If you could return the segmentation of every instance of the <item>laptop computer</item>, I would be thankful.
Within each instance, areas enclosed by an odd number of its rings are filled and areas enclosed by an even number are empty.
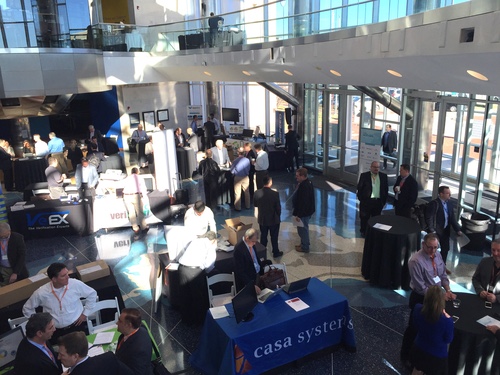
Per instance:
[[[307,277],[309,278],[302,279],[288,284],[283,287],[282,288],[283,291],[290,295],[307,289],[311,277]]]

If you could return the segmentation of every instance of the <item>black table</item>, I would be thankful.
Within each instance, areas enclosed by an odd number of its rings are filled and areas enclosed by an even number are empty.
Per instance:
[[[446,302],[446,310],[448,314],[458,316],[459,320],[454,325],[454,337],[452,342],[449,347],[449,359],[448,363],[449,369],[448,374],[453,375],[457,374],[464,375],[468,374],[487,375],[496,375],[500,374],[500,343],[492,333],[486,330],[486,327],[478,323],[477,320],[487,315],[495,318],[494,313],[500,314],[500,303],[495,303],[491,309],[485,307],[484,300],[475,294],[457,293],[457,298],[461,300],[461,304],[459,308],[454,308],[451,301]]]
[[[217,200],[218,205],[230,204],[234,204],[235,197],[234,192],[234,177],[229,168],[221,168],[218,180],[218,187],[219,185]]]
[[[363,277],[375,285],[396,289],[401,288],[408,290],[410,278],[408,268],[408,261],[412,254],[418,250],[420,246],[420,236],[421,230],[419,224],[414,220],[399,216],[389,215],[380,215],[369,219],[366,233],[361,270]],[[387,231],[375,228],[373,227],[378,223],[391,226],[391,229]]]
[[[99,300],[114,299],[116,296],[121,310],[125,307],[121,293],[113,274],[110,269],[111,275],[88,282],[86,284],[96,290]],[[8,323],[8,318],[15,318],[23,316],[22,312],[22,308],[27,300],[24,300],[0,309],[0,334],[1,334],[11,329]],[[103,321],[111,320],[114,319],[114,312],[103,310]],[[72,273],[69,277],[76,277],[76,273]],[[111,313],[112,315],[110,319],[105,313]],[[41,310],[40,308],[36,311]]]
[[[14,173],[15,187],[17,191],[24,191],[26,186],[32,183],[38,182],[42,182],[46,181],[45,170],[48,166],[47,160],[43,157],[37,157],[35,158],[26,158],[18,159],[14,161]]]
[[[268,170],[273,171],[278,171],[285,170],[287,166],[287,158],[286,151],[283,149],[279,149],[272,145],[268,145],[268,152],[269,166]]]
[[[178,167],[178,171],[181,175],[181,179],[187,179],[192,177],[193,173],[196,169],[196,157],[193,149],[189,147],[177,147],[176,150],[177,161]]]
[[[181,299],[180,294],[179,274],[178,271],[171,271],[173,270],[166,271],[165,266],[169,264],[171,260],[170,259],[168,253],[159,255],[161,269],[165,274],[164,276],[165,284],[163,292],[167,297],[171,305],[178,308]],[[233,257],[233,252],[217,251],[217,255],[215,263],[215,267],[208,275],[209,277],[220,273],[230,273],[234,272]],[[261,243],[256,243],[257,256],[260,258],[267,259],[267,252],[265,247]],[[228,290],[218,290],[219,285],[214,285],[213,289],[217,293],[221,293],[228,292]]]
[[[86,235],[91,233],[93,228],[93,220],[91,210],[92,204],[90,200],[75,204],[71,203],[64,203],[58,200],[49,200],[47,201],[34,201],[26,204],[33,204],[35,207],[17,211],[8,210],[8,218],[12,230],[21,234],[28,238],[46,238],[78,234],[79,235]]]

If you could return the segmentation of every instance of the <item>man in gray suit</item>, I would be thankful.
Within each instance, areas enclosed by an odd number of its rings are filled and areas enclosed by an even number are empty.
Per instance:
[[[215,146],[211,148],[212,152],[212,159],[220,166],[228,166],[231,164],[227,150],[224,146],[223,140],[220,139],[216,141]]]

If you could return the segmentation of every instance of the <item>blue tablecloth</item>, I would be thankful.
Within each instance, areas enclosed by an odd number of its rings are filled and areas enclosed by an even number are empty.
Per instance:
[[[250,322],[236,323],[231,303],[226,306],[231,317],[214,320],[209,310],[206,318],[198,348],[190,358],[191,365],[206,375],[219,374],[258,374],[293,361],[319,350],[341,344],[352,350],[356,349],[354,331],[347,299],[316,278],[312,278],[306,291],[300,292],[292,297],[282,292],[276,297],[263,304],[259,304],[253,309],[254,317]],[[304,310],[296,312],[284,302],[293,297],[298,297],[311,307]]]

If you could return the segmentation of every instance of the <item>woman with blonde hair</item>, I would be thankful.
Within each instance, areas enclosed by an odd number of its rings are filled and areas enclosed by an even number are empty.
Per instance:
[[[414,367],[412,375],[419,375],[424,373],[427,375],[443,375],[448,374],[447,362],[448,360],[448,344],[453,340],[453,321],[449,314],[444,310],[445,304],[445,298],[441,287],[434,285],[429,287],[425,295],[423,304],[417,304],[414,309],[412,318],[417,331],[417,335],[411,351],[411,361]]]

